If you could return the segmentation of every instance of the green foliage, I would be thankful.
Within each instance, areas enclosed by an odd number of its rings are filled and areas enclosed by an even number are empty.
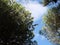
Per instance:
[[[45,23],[45,25],[40,32],[40,34],[44,35],[47,39],[57,45],[59,44],[60,45],[60,3],[57,7],[53,7],[53,8],[48,10],[47,14],[44,15],[43,19]]]
[[[45,7],[47,5],[51,2],[55,2],[56,4],[57,0],[43,0],[43,2],[42,2]]]
[[[33,38],[34,37],[34,34],[32,30],[33,28],[31,28],[33,25],[32,24],[33,23],[33,18],[31,17],[31,13],[29,11],[25,10],[25,8],[21,4],[17,4],[14,0],[0,0],[0,45],[27,45],[26,41],[27,42],[30,43],[29,45],[32,45],[31,42],[34,43],[33,41],[31,41]],[[30,28],[31,28],[31,29]]]

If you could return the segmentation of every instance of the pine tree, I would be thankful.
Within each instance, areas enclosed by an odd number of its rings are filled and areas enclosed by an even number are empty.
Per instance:
[[[47,5],[51,2],[55,2],[55,3],[59,0],[43,0],[43,2],[42,2],[45,7]]]
[[[32,40],[34,36],[34,34],[32,30],[33,30],[32,25],[33,27],[32,23],[33,25],[33,18],[31,17],[31,13],[29,11],[25,10],[25,9],[22,5],[17,3],[13,0],[0,0],[0,45],[26,45],[26,42],[31,41],[33,44],[34,42]],[[31,45],[31,43],[29,44]],[[31,28],[31,29],[30,30],[30,28]]]
[[[53,7],[53,8],[48,10],[48,12],[43,18],[43,19],[45,23],[45,25],[40,32],[40,34],[44,35],[48,40],[54,43],[54,45],[60,45],[60,3],[57,7]]]

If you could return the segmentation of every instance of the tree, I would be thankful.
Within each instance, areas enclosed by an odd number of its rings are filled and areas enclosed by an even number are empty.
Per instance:
[[[43,35],[50,41],[54,43],[54,45],[60,45],[60,3],[57,7],[53,7],[53,8],[48,10],[47,14],[43,17],[43,19],[45,23],[45,25],[39,33],[42,35]]]
[[[34,36],[32,25],[33,26],[32,24],[33,24],[33,18],[31,17],[31,13],[29,11],[25,10],[25,8],[22,5],[15,2],[14,0],[0,0],[0,45],[26,45],[29,42],[30,44],[31,45],[31,42],[34,43],[32,40]],[[30,29],[31,28],[31,29]],[[30,41],[30,42],[29,41]],[[26,42],[27,42],[27,43]]]
[[[47,5],[51,2],[55,2],[55,3],[59,0],[43,0],[43,2],[42,2],[45,7]]]

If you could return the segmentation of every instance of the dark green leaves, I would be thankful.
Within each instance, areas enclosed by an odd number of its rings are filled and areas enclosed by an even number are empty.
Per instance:
[[[32,44],[36,42],[32,41],[32,40],[34,36],[34,34],[32,30],[33,18],[31,17],[31,13],[29,11],[25,10],[25,9],[21,4],[17,4],[14,0],[0,0],[0,37],[1,41],[0,39],[0,45],[27,45],[29,42],[29,45],[34,45]],[[31,28],[32,28],[32,29],[29,29]],[[2,44],[1,42],[2,40]],[[26,44],[26,42],[27,42],[27,43]]]

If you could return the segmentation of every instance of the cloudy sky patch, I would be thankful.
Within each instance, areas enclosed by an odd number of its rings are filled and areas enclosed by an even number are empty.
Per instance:
[[[31,0],[29,3],[23,4],[27,10],[29,10],[31,12],[31,16],[34,17],[34,21],[38,20],[47,10],[47,7],[44,7],[36,1],[32,2]]]
[[[26,0],[28,1],[24,0],[19,0],[21,1],[17,0],[17,2],[20,2],[25,8],[31,12],[31,16],[34,17],[34,21],[38,20],[47,10],[47,7],[45,7],[36,0],[32,1],[34,0],[28,0],[30,1]]]
[[[34,19],[35,25],[37,22],[38,25],[34,31],[35,37],[34,36],[33,40],[36,40],[38,44],[38,45],[42,44],[40,45],[51,45],[49,41],[43,36],[39,34],[39,31],[42,27],[44,25],[42,21],[42,16],[46,13],[48,8],[43,6],[43,5],[39,3],[39,0],[28,0],[30,1],[27,0],[27,3],[26,0],[19,0],[21,1],[17,0],[17,2],[22,4],[26,9],[27,11],[28,9],[31,13],[31,16],[35,18]],[[40,0],[40,1],[41,1],[42,0]]]

